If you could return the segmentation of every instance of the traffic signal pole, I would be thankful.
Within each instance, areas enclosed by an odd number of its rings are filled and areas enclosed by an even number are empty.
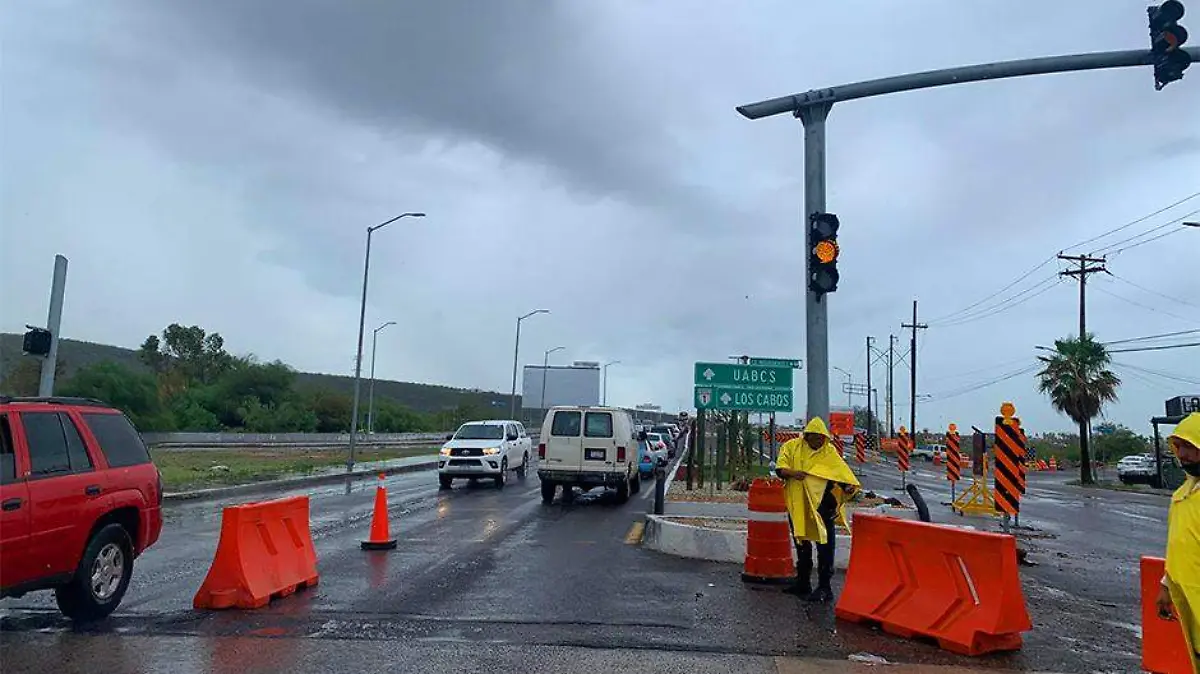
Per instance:
[[[1155,53],[1148,49],[1138,49],[1057,56],[989,63],[915,73],[824,88],[739,106],[736,111],[751,120],[788,113],[800,119],[804,127],[805,151],[805,188],[806,272],[811,272],[811,230],[808,219],[812,213],[824,213],[826,202],[826,119],[834,103],[921,89],[973,82],[1045,74],[1155,65]],[[829,410],[829,386],[827,294],[821,295],[806,287],[806,352],[809,366],[806,373],[807,415],[827,418]],[[1200,61],[1200,48],[1180,48],[1195,61]]]

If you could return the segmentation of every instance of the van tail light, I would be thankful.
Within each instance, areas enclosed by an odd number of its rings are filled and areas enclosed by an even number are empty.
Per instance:
[[[546,456],[546,443],[539,443],[538,448],[538,456],[540,460],[544,460]]]
[[[626,461],[626,447],[622,446],[617,446],[617,462],[622,463]]]

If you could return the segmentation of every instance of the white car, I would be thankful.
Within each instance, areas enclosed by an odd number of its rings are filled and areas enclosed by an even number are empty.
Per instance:
[[[1153,459],[1144,455],[1132,455],[1122,458],[1117,464],[1117,471],[1118,477],[1122,483],[1129,484],[1140,482],[1151,482],[1156,476],[1156,466]]]
[[[470,479],[489,478],[493,480],[497,488],[503,488],[507,481],[509,472],[515,470],[521,479],[526,476],[532,451],[531,440],[521,422],[507,420],[492,421],[474,421],[463,424],[454,435],[448,437],[440,452],[438,468],[439,474],[439,484],[442,489],[450,489],[455,478],[466,478]]]
[[[655,453],[657,459],[664,463],[672,457],[674,446],[674,441],[667,434],[656,432],[649,432],[647,435],[647,441],[649,442],[651,450]]]

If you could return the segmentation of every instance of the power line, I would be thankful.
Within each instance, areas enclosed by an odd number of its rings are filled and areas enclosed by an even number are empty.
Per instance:
[[[1167,211],[1175,207],[1200,196],[1200,190],[1154,212],[1096,236],[1066,248],[1080,248],[1085,245],[1138,224]]]
[[[1200,342],[1194,342],[1192,343],[1188,343],[1169,345],[1159,346],[1143,347],[1123,349],[1117,349],[1109,350],[1108,353],[1118,353],[1135,352],[1148,351],[1167,350],[1181,348],[1195,347],[1200,346]]]
[[[940,381],[950,379],[954,379],[967,376],[1010,367],[1019,363],[1024,363],[1028,360],[1027,356],[1022,358],[995,364],[979,369],[965,371],[950,375],[945,375],[934,377],[927,377],[925,381]]]
[[[1115,255],[1121,252],[1165,237],[1183,230],[1187,227],[1181,224],[1186,218],[1200,213],[1200,209],[1196,209],[1179,217],[1130,237],[1105,246],[1097,251],[1097,253]],[[1119,248],[1121,244],[1131,242],[1153,233],[1172,226],[1178,224],[1178,228],[1160,235]]]
[[[1148,293],[1156,295],[1160,297],[1186,305],[1200,308],[1200,305],[1181,299],[1141,286],[1110,271],[1110,276],[1122,282]]]
[[[1198,333],[1200,333],[1200,329],[1195,330],[1187,330],[1148,336],[1101,342],[1105,346],[1132,342],[1147,341],[1163,338]]]
[[[1191,322],[1195,322],[1195,318],[1187,318],[1147,305],[1134,301],[1101,288],[1097,286],[1096,290],[1102,293],[1121,300],[1127,303],[1153,312],[1162,314],[1177,319]]]
[[[1200,379],[1192,379],[1161,371],[1125,363],[1113,361],[1113,364],[1121,367],[1139,371],[1148,374],[1188,384],[1196,385],[1200,386]]]
[[[992,294],[972,304],[957,311],[942,316],[929,321],[930,324],[942,322],[960,314],[965,313],[1001,294],[1008,290],[1035,273],[1043,267],[1050,263],[1056,258],[1052,255],[1037,265],[1020,276],[1014,281]]]
[[[993,379],[960,387],[942,394],[933,394],[930,399],[933,402],[949,399],[998,384],[1016,377],[1031,373],[1040,367],[1040,362],[1036,362],[1019,370],[1007,373]]]
[[[1021,305],[1050,290],[1061,280],[1055,276],[1051,276],[1013,296],[1007,298],[998,303],[942,323],[933,325],[940,328],[955,327],[994,316]]]

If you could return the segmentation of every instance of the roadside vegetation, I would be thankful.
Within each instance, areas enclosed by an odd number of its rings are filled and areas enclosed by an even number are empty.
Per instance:
[[[344,388],[348,378],[299,373],[281,361],[261,362],[253,355],[235,356],[227,351],[221,335],[196,326],[169,325],[160,335],[150,335],[136,352],[109,348],[109,352],[134,355],[123,363],[114,359],[92,360],[73,369],[67,364],[70,354],[60,356],[55,394],[98,398],[123,410],[141,431],[320,432],[324,433],[349,432],[353,398]],[[421,411],[397,401],[387,392],[401,386],[396,382],[385,382],[390,386],[376,385],[374,430],[379,433],[430,432],[454,428],[469,419],[488,419],[508,411],[507,405],[476,405],[460,401],[487,395],[481,392],[459,391],[458,404],[453,404],[455,390],[444,387],[425,387],[438,394],[432,409]],[[0,381],[0,395],[36,395],[40,360],[20,357]],[[360,428],[364,428],[367,414],[365,381],[360,412]],[[421,403],[410,391],[417,385],[408,385],[404,393]]]
[[[309,475],[328,469],[344,466],[347,459],[347,449],[342,448],[297,449],[259,448],[230,450],[205,450],[195,449],[173,450],[151,449],[152,458],[162,474],[165,491],[170,492],[246,484],[294,476]],[[361,463],[388,460],[437,453],[434,447],[367,447],[360,447],[356,453],[356,462]]]

